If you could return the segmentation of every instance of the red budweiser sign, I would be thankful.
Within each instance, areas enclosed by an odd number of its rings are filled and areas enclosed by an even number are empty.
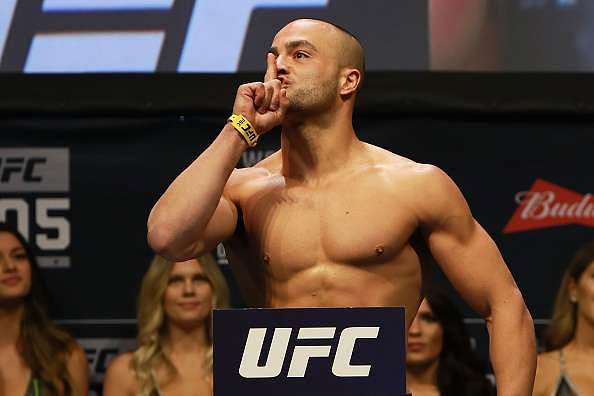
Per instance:
[[[577,224],[594,227],[594,200],[592,194],[581,194],[537,178],[530,190],[517,193],[515,199],[519,206],[504,229],[503,233],[509,233],[572,224]]]

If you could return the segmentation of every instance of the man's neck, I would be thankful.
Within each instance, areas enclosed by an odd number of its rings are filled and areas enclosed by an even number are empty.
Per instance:
[[[20,334],[20,328],[22,319],[24,312],[24,307],[22,303],[16,304],[8,304],[0,305],[0,348],[12,344],[16,344]]]
[[[204,352],[209,345],[207,331],[208,331],[203,322],[201,325],[185,328],[169,323],[168,344],[171,353],[177,355],[194,354],[198,352]]]
[[[353,128],[351,115],[332,114],[315,117],[308,117],[305,121],[286,122],[283,126],[281,137],[283,176],[307,182],[316,182],[344,168],[351,158],[354,151],[359,148],[361,143],[356,136]]]

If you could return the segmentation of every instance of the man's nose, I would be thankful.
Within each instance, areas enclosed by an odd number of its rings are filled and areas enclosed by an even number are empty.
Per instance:
[[[285,74],[287,73],[286,58],[284,55],[280,55],[276,57],[276,61],[277,73],[278,75]]]

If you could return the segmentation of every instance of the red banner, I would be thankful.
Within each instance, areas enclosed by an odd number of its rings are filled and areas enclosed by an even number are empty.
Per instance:
[[[519,206],[504,229],[503,233],[509,233],[572,224],[576,224],[594,227],[594,201],[591,194],[581,194],[538,178],[529,190],[517,193],[515,199]]]

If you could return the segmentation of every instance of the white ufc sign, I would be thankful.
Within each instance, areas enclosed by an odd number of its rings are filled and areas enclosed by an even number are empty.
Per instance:
[[[287,355],[292,328],[275,328],[273,334],[272,341],[265,365],[259,366],[258,364],[262,351],[267,328],[250,328],[245,345],[238,373],[244,378],[273,378],[280,375]],[[380,327],[346,327],[340,334],[332,367],[332,374],[337,377],[368,377],[371,369],[371,364],[363,365],[351,365],[351,359],[357,339],[377,339]],[[305,377],[308,364],[310,358],[329,358],[333,342],[329,345],[298,345],[293,348],[287,377]],[[304,327],[299,329],[297,340],[313,340],[320,339],[335,340],[336,327]]]

